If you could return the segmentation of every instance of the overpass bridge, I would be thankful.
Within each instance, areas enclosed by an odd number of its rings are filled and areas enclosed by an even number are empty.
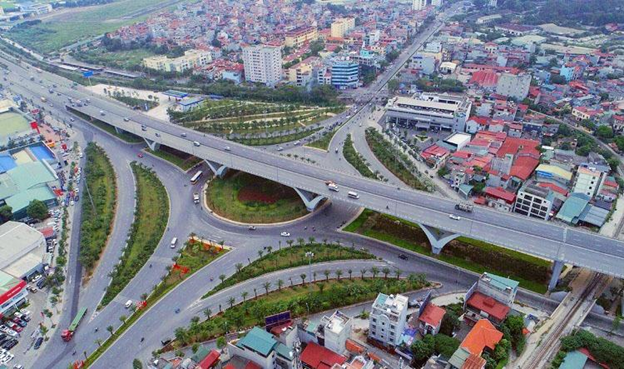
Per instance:
[[[450,219],[449,215],[455,212],[455,201],[419,191],[395,187],[382,182],[354,176],[298,161],[260,149],[246,146],[152,118],[103,98],[92,97],[89,106],[76,107],[66,106],[68,110],[80,113],[89,119],[101,121],[114,127],[120,132],[125,131],[144,138],[151,149],[156,150],[163,145],[188,153],[205,160],[216,174],[222,174],[229,168],[242,171],[292,187],[299,193],[310,212],[324,199],[349,203],[401,218],[421,225],[431,243],[434,254],[439,252],[451,240],[461,235],[554,261],[553,276],[548,288],[553,289],[564,264],[568,263],[624,279],[624,242],[598,234],[486,208],[476,207],[472,213],[461,213],[461,220]],[[325,183],[329,179],[339,186],[340,192],[329,191]],[[347,191],[353,191],[359,194],[359,199],[348,198]]]

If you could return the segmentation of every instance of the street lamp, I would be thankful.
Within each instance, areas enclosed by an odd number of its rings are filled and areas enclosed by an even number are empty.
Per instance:
[[[305,253],[305,255],[308,259],[309,261],[309,274],[310,278],[312,278],[311,261],[314,256],[314,253],[310,251],[309,251]],[[311,284],[309,282],[309,289],[311,288]]]

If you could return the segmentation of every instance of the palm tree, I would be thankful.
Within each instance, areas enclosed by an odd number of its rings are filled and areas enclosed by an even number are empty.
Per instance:
[[[330,271],[326,269],[326,270],[323,271],[324,276],[325,274],[326,280],[327,281],[328,281],[330,273],[331,273]]]
[[[347,272],[348,272],[349,276],[349,279],[352,280],[352,275],[353,271],[350,267]]]
[[[395,269],[394,272],[395,275],[397,279],[399,279],[402,273],[403,272],[399,269]]]
[[[323,240],[323,245],[325,245],[326,246],[328,242],[328,240],[329,239],[325,238]]]
[[[384,273],[384,279],[387,279],[388,274],[392,271],[387,267],[385,267],[382,270],[383,275]]]
[[[267,246],[267,254],[270,254],[272,251],[273,247],[271,246]]]
[[[267,295],[269,293],[269,289],[271,286],[271,282],[267,282],[269,281],[263,283],[263,286],[265,289]]]
[[[254,298],[257,298],[257,289],[255,288],[253,288],[254,294]]]
[[[218,277],[221,281],[221,283],[223,283],[225,278],[227,277],[223,274],[222,274]]]
[[[313,277],[313,282],[316,282],[316,278],[317,272],[315,271],[312,273]]]
[[[247,291],[243,291],[241,294],[241,296],[243,300],[243,302],[245,302],[247,297],[248,297],[248,293]]]
[[[206,318],[209,319],[211,317],[212,313],[211,309],[207,308],[203,310],[203,312]]]
[[[100,339],[96,339],[96,341],[95,341],[99,348],[100,346],[101,348],[101,345],[103,341]]]
[[[311,237],[308,237],[309,244],[313,244],[315,241],[315,237],[309,236]]]
[[[284,281],[282,279],[278,279],[276,283],[277,283],[278,289],[280,292],[283,285],[284,285]]]
[[[259,258],[263,258],[262,257],[264,253],[263,250],[258,250],[258,253],[257,251]]]
[[[307,276],[305,276],[307,275],[303,273],[301,274],[300,275],[300,276],[302,280],[302,284],[305,285],[305,280]]]
[[[278,247],[280,251],[281,249],[281,245],[282,241],[280,239],[278,242]]]
[[[235,302],[235,298],[234,297],[230,297],[228,300],[228,304],[230,305],[230,308],[232,308]]]
[[[371,267],[370,271],[373,276],[373,278],[376,278],[376,275],[379,273],[379,269],[376,267]]]
[[[303,246],[305,242],[304,238],[299,237],[298,239],[297,237],[297,241],[299,245],[300,246],[302,247]]]
[[[292,244],[294,243],[294,240],[290,239],[286,241],[290,248],[291,246],[292,248]]]
[[[110,325],[106,327],[106,329],[111,335],[112,337],[114,328],[112,325]]]
[[[362,279],[364,279],[365,273],[368,271],[364,268],[360,270],[361,278]]]
[[[335,271],[335,273],[337,277],[338,281],[340,281],[341,276],[343,273],[343,271],[339,269]]]
[[[325,284],[323,283],[319,283],[317,284],[320,292],[322,294],[324,290]]]
[[[242,269],[243,267],[243,264],[241,263],[236,263],[235,266],[236,269],[239,274]]]
[[[127,316],[123,315],[122,314],[119,318],[119,320],[123,323],[125,323],[127,319]]]

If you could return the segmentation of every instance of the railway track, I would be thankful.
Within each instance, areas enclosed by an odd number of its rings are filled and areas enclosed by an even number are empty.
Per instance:
[[[594,272],[589,283],[578,298],[573,302],[573,306],[569,309],[564,317],[560,319],[551,327],[549,332],[542,339],[542,343],[538,346],[529,360],[517,367],[521,369],[533,369],[546,367],[545,361],[552,357],[558,351],[560,344],[560,338],[566,329],[570,327],[571,322],[588,298],[594,300],[597,298],[596,291],[602,291],[601,286],[608,281],[608,277],[604,275]]]

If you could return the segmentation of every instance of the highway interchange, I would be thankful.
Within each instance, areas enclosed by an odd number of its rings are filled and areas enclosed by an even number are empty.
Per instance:
[[[354,175],[335,172],[293,161],[272,153],[229,143],[188,130],[188,138],[179,137],[180,128],[154,121],[115,102],[94,96],[83,88],[71,89],[69,80],[44,72],[35,76],[47,86],[57,84],[61,96],[47,95],[47,88],[27,78],[34,73],[5,58],[4,63],[8,65],[12,91],[35,101],[41,96],[47,96],[53,105],[44,108],[58,118],[67,122],[74,116],[63,109],[68,97],[93,100],[85,112],[98,116],[100,110],[106,110],[106,119],[114,119],[123,124],[123,117],[148,126],[147,134],[161,133],[163,143],[173,147],[178,147],[226,165],[279,181],[292,186],[328,195],[323,180],[336,179],[341,189],[331,204],[301,220],[280,226],[260,227],[254,232],[248,231],[246,226],[229,223],[212,216],[201,207],[192,205],[192,192],[199,192],[199,188],[188,185],[190,175],[159,159],[149,155],[137,160],[137,154],[145,145],[129,145],[77,118],[74,124],[77,139],[83,147],[90,141],[95,141],[106,150],[115,168],[118,185],[118,209],[110,241],[93,277],[86,285],[81,285],[82,274],[77,260],[79,227],[73,226],[64,308],[59,326],[66,327],[79,306],[89,307],[89,315],[71,342],[66,343],[54,332],[34,368],[66,368],[68,363],[97,348],[96,339],[104,339],[109,335],[104,328],[109,325],[120,326],[119,316],[128,314],[123,304],[127,299],[137,300],[159,282],[176,251],[167,247],[172,236],[184,238],[192,232],[233,246],[233,250],[187,279],[152,307],[94,364],[93,368],[109,368],[112,363],[128,365],[135,358],[148,359],[163,337],[170,337],[176,327],[188,324],[193,316],[202,316],[201,311],[208,306],[215,313],[229,296],[239,299],[241,292],[262,284],[265,279],[299,279],[300,269],[283,271],[241,284],[220,292],[208,300],[200,300],[201,296],[217,284],[215,275],[233,275],[235,261],[256,259],[258,251],[269,245],[277,246],[280,231],[290,231],[294,237],[327,239],[366,248],[384,261],[353,261],[310,266],[311,270],[351,268],[356,271],[376,265],[385,265],[405,271],[426,273],[429,279],[443,284],[438,293],[467,289],[477,278],[474,274],[426,257],[410,254],[410,260],[397,259],[399,251],[394,247],[355,235],[336,231],[337,226],[356,215],[363,199],[367,199],[367,206],[386,213],[385,205],[389,205],[392,213],[408,219],[422,219],[426,213],[429,224],[472,235],[480,234],[500,244],[501,226],[511,237],[517,232],[518,241],[545,249],[531,249],[532,253],[550,258],[555,251],[559,257],[564,236],[579,254],[587,255],[586,242],[597,237],[577,231],[563,229],[539,222],[532,222],[528,231],[526,218],[500,217],[494,211],[480,210],[458,223],[449,222],[448,214],[453,212],[454,202],[442,201],[438,198],[363,179]],[[138,160],[153,168],[167,189],[171,206],[168,228],[153,256],[132,281],[114,301],[97,313],[93,314],[109,282],[109,274],[121,254],[132,219],[134,206],[134,183],[129,163]],[[543,306],[547,311],[555,308],[556,302],[522,290],[519,300],[530,305]],[[611,253],[619,258],[624,256],[618,242],[601,238],[594,245],[598,251]],[[394,73],[387,73],[364,95],[369,98],[382,88]],[[360,201],[346,199],[346,192],[352,189],[361,194]],[[349,166],[339,155],[332,156],[331,165]],[[405,52],[395,65],[399,66],[410,56]],[[133,122],[127,130],[137,132],[139,125]],[[420,214],[405,204],[418,204]],[[78,210],[73,224],[81,224]],[[192,145],[192,141],[201,142],[199,149]],[[232,147],[232,152],[223,151],[226,145]],[[313,176],[318,183],[310,183],[309,176]],[[411,48],[415,51],[424,38]],[[180,314],[173,313],[176,308],[181,308]],[[611,260],[622,265],[621,259]],[[250,157],[258,159],[251,164]],[[510,223],[497,223],[502,219]],[[343,129],[350,129],[349,122]]]

